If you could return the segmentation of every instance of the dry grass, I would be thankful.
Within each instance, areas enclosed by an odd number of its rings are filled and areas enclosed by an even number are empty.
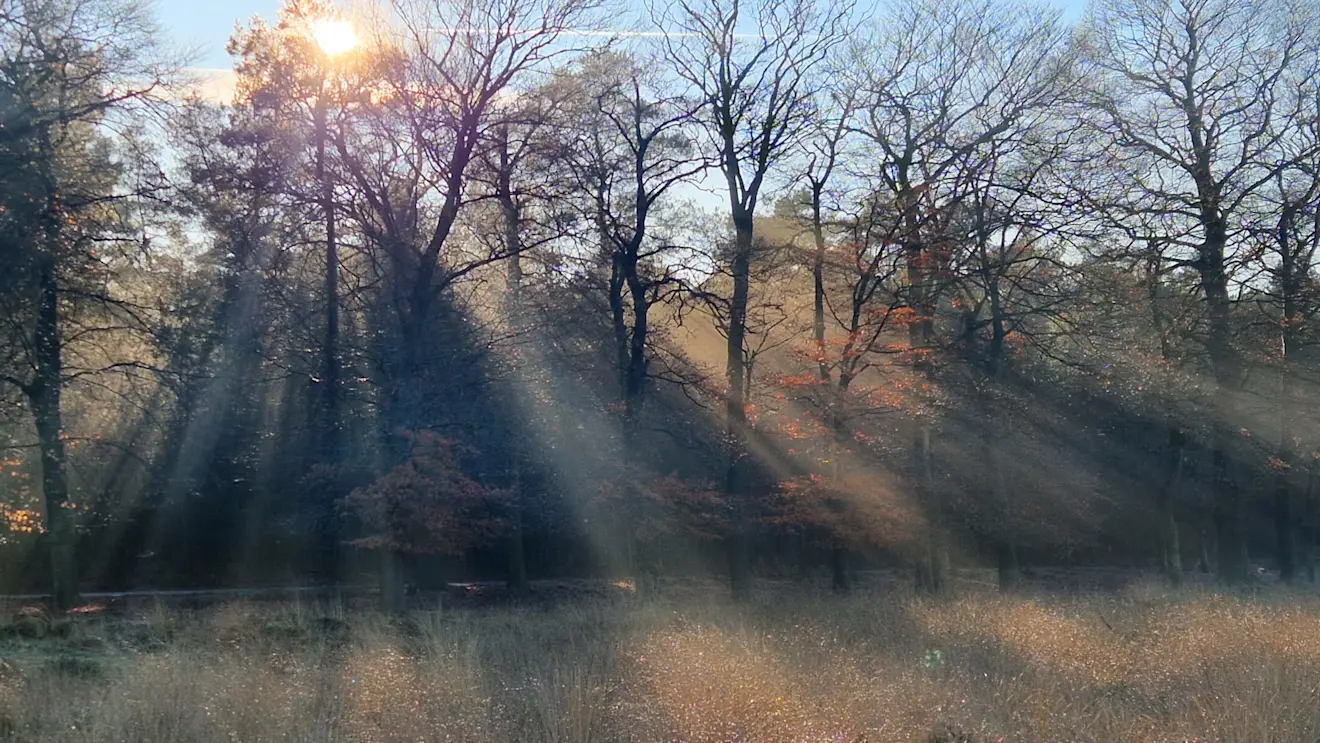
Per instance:
[[[0,737],[34,741],[497,741],[568,743],[643,741],[901,741],[1298,741],[1320,741],[1320,598],[1280,591],[1250,598],[1147,590],[1115,595],[1059,598],[974,595],[939,603],[878,593],[846,599],[771,593],[744,607],[686,600],[598,601],[556,608],[420,612],[403,621],[315,605],[235,605],[186,612],[159,606],[124,617],[85,616],[49,623],[27,616],[0,628]]]

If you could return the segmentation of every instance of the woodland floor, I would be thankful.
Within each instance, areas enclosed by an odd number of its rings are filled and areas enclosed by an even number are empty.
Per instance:
[[[59,618],[10,606],[0,624],[0,737],[32,741],[440,741],[544,743],[715,741],[815,742],[1148,741],[1320,741],[1320,593],[1266,586],[1227,596],[1198,585],[1171,593],[1148,579],[1101,580],[1075,571],[1058,586],[1045,575],[1019,595],[1000,596],[986,587],[991,575],[965,575],[955,596],[941,601],[919,599],[897,581],[873,574],[853,596],[839,597],[767,581],[744,605],[729,604],[713,582],[668,581],[643,600],[622,583],[538,582],[526,602],[498,600],[494,586],[452,590],[440,610],[424,596],[405,618],[386,618],[354,603],[248,601],[189,607],[159,599],[92,604],[87,611]]]

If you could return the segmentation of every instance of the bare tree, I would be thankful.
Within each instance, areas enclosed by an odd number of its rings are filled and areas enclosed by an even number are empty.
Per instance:
[[[360,223],[369,238],[383,250],[394,283],[392,303],[400,325],[402,353],[407,356],[423,345],[422,334],[436,298],[453,282],[506,256],[503,249],[475,254],[448,244],[462,206],[475,198],[467,171],[480,151],[491,144],[502,127],[508,109],[499,105],[501,97],[512,94],[515,82],[574,50],[563,42],[564,31],[591,26],[598,6],[593,0],[542,2],[535,0],[468,0],[456,3],[437,2],[396,3],[392,8],[403,23],[397,36],[379,39],[385,91],[363,93],[379,97],[350,148],[350,136],[339,138],[338,147],[365,209]]]
[[[422,380],[425,368],[444,354],[427,335],[442,296],[460,279],[522,250],[517,241],[452,240],[463,206],[490,195],[472,177],[473,164],[506,133],[517,108],[506,104],[526,77],[547,72],[553,61],[578,51],[565,32],[593,27],[599,5],[595,0],[399,0],[389,7],[398,23],[381,22],[383,31],[369,52],[376,61],[372,86],[361,86],[364,103],[335,144],[353,185],[354,218],[371,247],[367,255],[384,287],[395,339],[382,359],[383,399],[389,430],[415,427],[425,406],[416,398],[428,387]],[[392,591],[396,607],[402,595]]]
[[[906,278],[905,304],[913,313],[907,334],[915,373],[933,380],[937,312],[955,284],[956,261],[975,234],[958,234],[957,221],[963,218],[977,191],[974,185],[987,164],[1026,156],[1019,153],[1034,129],[1050,130],[1050,121],[1072,78],[1066,27],[1059,22],[1057,11],[1026,3],[974,0],[940,3],[912,0],[896,4],[890,11],[893,23],[854,51],[858,110],[853,126],[882,156],[871,168],[875,191],[888,197],[897,215],[896,241],[904,254]],[[928,503],[932,488],[930,415],[923,415],[914,434],[912,472],[920,501]],[[933,528],[918,576],[920,586],[939,591],[946,583],[944,538]],[[998,226],[981,231],[982,246],[1009,228]],[[1011,565],[1011,544],[998,545],[1005,566]]]
[[[1103,0],[1091,8],[1084,47],[1092,66],[1089,102],[1094,114],[1084,119],[1109,185],[1080,194],[1100,215],[1125,228],[1140,247],[1154,240],[1170,248],[1170,267],[1188,267],[1198,275],[1205,313],[1201,340],[1212,377],[1221,393],[1231,393],[1242,385],[1243,363],[1233,341],[1234,274],[1244,255],[1244,210],[1289,162],[1277,156],[1279,142],[1289,135],[1288,89],[1300,78],[1315,79],[1315,54],[1312,11],[1286,0],[1255,2],[1244,0]],[[1223,410],[1213,413],[1211,449],[1215,497],[1213,516],[1219,552],[1219,575],[1226,583],[1242,582],[1248,577],[1249,563],[1242,529],[1243,503],[1230,463],[1230,437],[1235,429]]]
[[[650,308],[681,283],[668,256],[675,248],[657,233],[652,215],[677,186],[689,182],[707,166],[702,154],[693,141],[694,116],[704,103],[668,89],[660,74],[644,60],[607,52],[585,62],[580,82],[591,123],[578,128],[576,140],[566,148],[565,159],[581,189],[591,200],[592,220],[618,274],[611,282],[611,305],[628,300],[627,353],[622,357],[622,397],[629,426],[636,424],[648,372],[647,352]]]
[[[1296,579],[1300,561],[1311,567],[1310,536],[1298,545],[1298,526],[1313,528],[1311,523],[1300,523],[1294,496],[1296,473],[1302,471],[1298,437],[1300,389],[1307,353],[1317,344],[1314,322],[1320,310],[1316,271],[1320,245],[1320,120],[1320,95],[1313,86],[1305,85],[1291,96],[1296,109],[1285,113],[1280,124],[1290,131],[1279,142],[1278,159],[1286,163],[1258,193],[1246,228],[1252,242],[1247,269],[1259,273],[1264,281],[1252,282],[1251,293],[1258,295],[1257,305],[1263,310],[1263,322],[1252,323],[1270,349],[1266,353],[1277,373],[1276,413],[1278,422],[1277,448],[1269,463],[1273,469],[1272,495],[1277,559],[1281,579],[1288,583]]]
[[[731,586],[736,596],[746,592],[750,569],[745,518],[747,491],[746,453],[740,443],[746,426],[744,349],[756,213],[768,174],[794,148],[813,112],[812,97],[821,84],[816,76],[825,60],[846,38],[851,7],[847,2],[825,12],[808,0],[767,0],[748,6],[740,0],[677,1],[658,18],[665,32],[665,54],[673,70],[706,104],[700,117],[727,192],[735,242],[727,261],[733,285],[728,299],[725,410],[729,456],[725,490],[735,511],[728,543]]]
[[[76,600],[75,524],[66,471],[65,427],[62,395],[68,382],[96,372],[69,368],[74,344],[91,342],[104,327],[69,329],[70,308],[94,306],[117,317],[106,325],[121,327],[133,320],[130,308],[114,299],[106,288],[108,264],[94,258],[97,248],[114,252],[114,246],[134,241],[125,234],[128,200],[151,191],[153,186],[120,181],[126,174],[112,155],[127,139],[119,136],[129,112],[142,113],[159,100],[176,70],[153,40],[155,30],[144,6],[131,2],[63,2],[59,0],[0,1],[0,123],[0,158],[6,175],[0,208],[0,257],[6,275],[0,281],[5,326],[0,380],[20,390],[33,417],[39,441],[46,536],[49,546],[53,597],[56,607],[67,608]]]
[[[526,410],[533,404],[526,390],[536,366],[525,351],[529,344],[533,321],[525,301],[525,275],[524,252],[536,249],[542,241],[553,240],[559,231],[536,230],[537,204],[553,198],[552,191],[532,183],[544,152],[545,108],[538,97],[519,97],[510,118],[498,129],[493,143],[482,155],[484,175],[488,175],[490,191],[498,207],[503,229],[499,233],[500,246],[490,249],[494,255],[503,250],[506,265],[503,310],[504,319],[511,342],[513,391],[520,408]],[[510,588],[520,592],[527,588],[524,530],[526,500],[523,479],[526,454],[522,445],[510,441],[511,451],[508,464],[510,523],[508,538]]]
[[[582,59],[579,66],[556,83],[568,100],[560,153],[577,192],[601,254],[597,258],[608,263],[607,293],[615,339],[623,417],[623,454],[634,466],[646,458],[639,446],[646,390],[656,374],[652,368],[653,346],[652,308],[682,291],[682,261],[667,229],[659,224],[675,189],[690,181],[708,166],[704,154],[694,141],[695,114],[705,102],[682,94],[654,63],[654,59],[613,51],[602,51]],[[644,519],[638,483],[627,483],[631,535]],[[638,543],[628,548],[635,562],[645,562]],[[652,566],[637,564],[644,572]]]
[[[869,370],[880,369],[899,356],[893,346],[893,335],[902,331],[904,317],[900,283],[902,263],[895,242],[897,223],[890,201],[871,192],[849,193],[837,202],[823,197],[828,173],[825,169],[808,169],[808,186],[796,217],[812,240],[807,263],[812,267],[813,298],[810,351],[805,355],[814,369],[809,378],[785,377],[779,381],[792,392],[793,401],[807,408],[826,433],[821,472],[835,494],[846,479],[843,463],[856,444],[854,438],[864,419],[878,413],[894,413],[896,409],[873,398],[877,389],[856,390],[854,383]],[[833,590],[844,593],[852,588],[848,567],[848,543],[844,534],[829,534],[831,581]],[[859,504],[844,500],[824,505],[843,514],[851,513]],[[840,135],[840,128],[822,133],[821,148],[828,153],[828,139]],[[808,168],[820,163],[808,158]]]

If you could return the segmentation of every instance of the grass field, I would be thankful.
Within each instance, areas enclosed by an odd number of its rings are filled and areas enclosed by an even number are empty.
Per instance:
[[[1231,598],[1202,590],[1175,594],[1140,587],[1109,594],[1000,596],[980,591],[937,602],[877,589],[845,598],[785,589],[766,590],[741,607],[696,592],[662,593],[644,600],[626,594],[523,608],[507,606],[420,611],[400,620],[340,606],[231,604],[191,610],[151,604],[122,612],[94,611],[67,619],[16,615],[0,631],[0,737],[33,741],[501,741],[560,743],[647,741],[924,741],[1258,741],[1312,743],[1320,739],[1320,597],[1277,589]]]

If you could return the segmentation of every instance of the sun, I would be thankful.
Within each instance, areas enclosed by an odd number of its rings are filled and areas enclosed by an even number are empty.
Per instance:
[[[358,43],[357,35],[351,23],[345,20],[331,19],[317,19],[310,23],[311,35],[319,47],[326,55],[334,57],[352,50]]]

